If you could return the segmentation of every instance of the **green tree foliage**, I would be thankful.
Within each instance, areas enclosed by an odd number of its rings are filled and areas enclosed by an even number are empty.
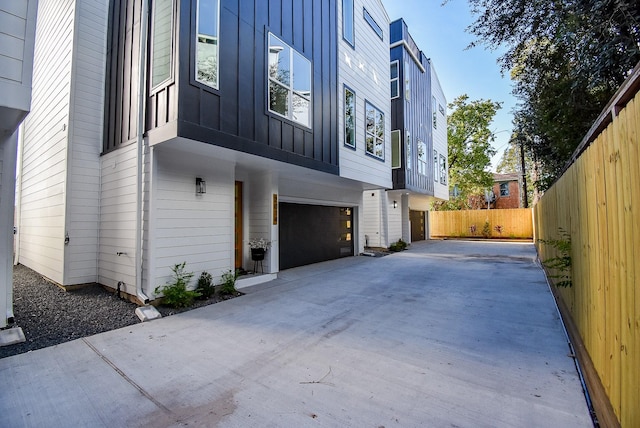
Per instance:
[[[500,160],[496,168],[496,173],[517,173],[522,174],[522,166],[521,147],[518,143],[519,138],[518,134],[513,134],[508,146],[504,151]],[[529,153],[525,151],[525,177],[527,184],[527,196],[528,206],[532,206],[534,199],[534,183],[537,177],[535,173],[537,171],[534,163]]]
[[[640,3],[636,0],[468,0],[477,19],[468,30],[478,37],[478,41],[492,49],[507,48],[499,60],[504,72],[509,72],[514,82],[514,94],[521,100],[515,115],[516,132],[527,136],[524,143],[534,160],[542,166],[538,186],[544,189],[555,179],[604,106],[640,59]]]
[[[500,103],[489,100],[482,100],[469,101],[469,97],[465,94],[456,98],[449,106],[451,112],[448,118],[448,148],[449,170],[449,183],[451,188],[457,187],[460,200],[466,201],[469,196],[482,193],[493,185],[493,176],[489,170],[492,156],[496,153],[491,144],[494,140],[494,136],[489,127],[496,113],[501,107]],[[460,203],[452,202],[453,205],[459,206]]]

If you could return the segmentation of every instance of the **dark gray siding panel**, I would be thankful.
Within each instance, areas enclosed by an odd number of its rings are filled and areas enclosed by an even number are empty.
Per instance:
[[[179,80],[178,135],[263,156],[315,168],[338,174],[337,69],[337,41],[336,2],[331,0],[223,0],[220,12],[220,63],[219,90],[204,87],[194,80],[195,22],[196,0],[182,0],[181,5],[179,39]],[[311,129],[267,111],[267,36],[269,30],[310,60],[312,64],[313,120]],[[219,139],[204,137],[224,134],[226,143]],[[231,144],[234,138],[238,139],[237,144]]]

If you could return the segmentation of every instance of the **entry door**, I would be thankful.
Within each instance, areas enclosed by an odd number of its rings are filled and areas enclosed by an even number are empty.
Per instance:
[[[425,212],[421,211],[415,211],[410,211],[411,231],[411,238],[412,242],[417,241],[425,240],[426,236],[425,217]]]
[[[243,183],[236,180],[235,185],[235,269],[242,269],[243,257],[243,206],[242,202],[243,198]]]

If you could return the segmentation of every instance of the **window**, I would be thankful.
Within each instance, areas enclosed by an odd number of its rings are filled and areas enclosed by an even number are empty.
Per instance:
[[[345,86],[344,89],[344,145],[354,148],[356,147],[355,128],[355,110],[356,106],[355,101],[355,93]]]
[[[406,130],[406,169],[408,170],[412,169],[412,149],[410,132]]]
[[[435,96],[432,96],[432,112],[433,128],[436,129],[437,129],[437,102]]]
[[[152,51],[151,54],[152,61],[151,70],[151,83],[153,89],[171,78],[172,51],[173,29],[173,0],[158,0],[153,3]]]
[[[268,68],[269,82],[269,111],[276,113],[305,126],[311,127],[311,62],[295,50],[290,47],[277,37],[269,32],[269,64]]]
[[[436,150],[433,151],[434,155],[434,166],[433,170],[434,174],[434,181],[437,183],[439,180],[439,167],[438,154]]]
[[[426,144],[422,141],[418,140],[417,148],[418,152],[418,170],[419,174],[426,175],[427,173],[427,149]]]
[[[444,155],[440,154],[440,183],[446,186],[447,182],[447,176],[446,159]]]
[[[506,183],[501,183],[500,186],[500,196],[503,197],[510,197],[509,184],[508,182]]]
[[[391,98],[393,99],[399,97],[399,62],[395,61],[390,64],[390,76]]]
[[[408,60],[405,60],[404,64],[404,68],[403,73],[404,71],[405,93],[405,97],[406,101],[411,99],[411,95],[410,74],[409,72],[410,68],[410,64]]]
[[[204,84],[213,88],[218,89],[219,79],[219,52],[218,48],[219,10],[219,0],[198,0],[197,4],[196,53],[196,81]]]
[[[367,10],[365,7],[363,10],[364,18],[365,20],[379,37],[382,41],[383,39],[383,31],[382,29],[373,18]]]
[[[394,130],[391,132],[392,154],[392,168],[401,168],[401,130]]]
[[[383,160],[384,158],[384,114],[370,103],[366,102],[366,118],[365,129],[366,149],[366,153]]]
[[[444,107],[440,104],[438,104],[440,114],[444,116],[445,116],[445,111]]]
[[[342,0],[342,15],[343,21],[342,23],[343,37],[349,44],[353,46],[355,45],[354,20],[354,0]]]

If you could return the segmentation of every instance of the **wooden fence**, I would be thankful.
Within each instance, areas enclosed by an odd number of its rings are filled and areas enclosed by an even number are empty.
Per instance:
[[[594,396],[594,407],[602,426],[640,427],[640,286],[640,129],[640,67],[636,67],[631,77],[616,95],[576,152],[571,165],[534,208],[536,239],[562,239],[560,229],[570,235],[572,265],[571,269],[572,287],[556,289],[556,295],[570,331],[581,363],[585,370],[588,387]],[[537,246],[541,260],[558,255],[553,247],[538,242]]]
[[[481,237],[519,239],[533,239],[532,209],[497,209],[495,210],[474,210],[452,211],[433,211],[429,213],[430,223],[430,237],[435,238],[442,238],[447,237],[451,238],[470,237],[483,238]]]

